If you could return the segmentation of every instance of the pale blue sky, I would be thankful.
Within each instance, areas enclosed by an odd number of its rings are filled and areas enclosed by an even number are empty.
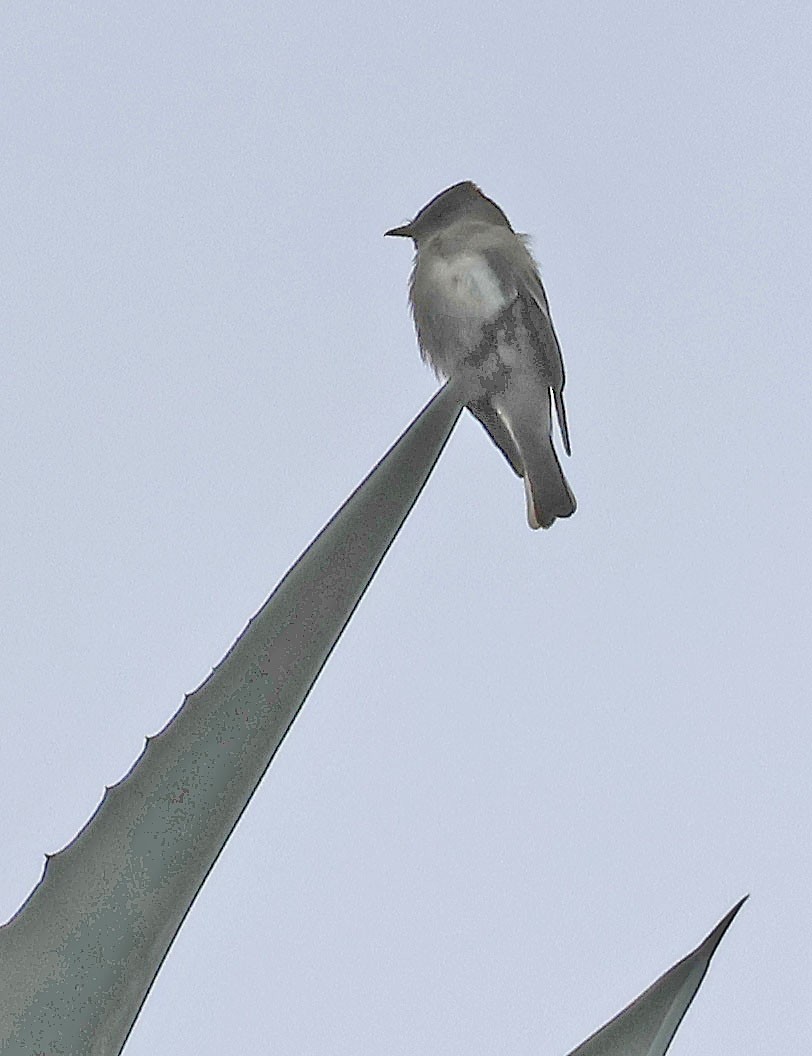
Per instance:
[[[8,3],[0,14],[2,390],[0,394],[0,665],[2,672],[0,919],[9,918],[40,876],[44,854],[66,845],[154,733],[217,662],[292,561],[435,389],[419,359],[406,305],[410,246],[381,237],[451,182],[473,178],[533,240],[564,351],[573,457],[565,465],[580,509],[545,533],[527,529],[521,487],[475,421],[465,418],[182,930],[130,1039],[127,1054],[252,1051],[332,1056],[502,1053],[562,1056],[694,945],[742,894],[751,892],[673,1046],[674,1056],[767,1056],[804,1047],[812,980],[810,634],[810,116],[812,9],[804,3],[335,4],[87,3]]]

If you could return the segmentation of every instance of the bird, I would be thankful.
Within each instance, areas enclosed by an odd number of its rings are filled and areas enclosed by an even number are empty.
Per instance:
[[[557,518],[569,518],[577,506],[553,445],[551,401],[552,397],[565,452],[572,454],[563,394],[565,378],[562,354],[537,266],[527,246],[527,237],[515,232],[503,210],[472,181],[463,181],[445,189],[425,205],[409,223],[388,230],[384,235],[413,239],[415,254],[409,285],[409,299],[421,355],[438,377],[455,383],[463,401],[524,483],[529,527],[549,528]]]

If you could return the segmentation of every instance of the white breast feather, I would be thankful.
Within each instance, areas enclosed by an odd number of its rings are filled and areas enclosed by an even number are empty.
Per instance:
[[[468,316],[477,315],[484,321],[492,319],[504,308],[507,302],[497,278],[485,259],[478,254],[458,254],[453,257],[434,261],[430,283],[446,302],[446,309],[449,313]]]

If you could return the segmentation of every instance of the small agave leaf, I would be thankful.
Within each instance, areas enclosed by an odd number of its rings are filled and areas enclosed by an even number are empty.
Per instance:
[[[726,931],[746,899],[746,895],[728,913],[697,948],[665,973],[638,998],[568,1055],[570,1056],[664,1056],[708,969],[710,961]]]
[[[143,753],[122,781],[107,790],[94,816],[64,850],[48,858],[42,879],[14,918],[0,929],[0,1050],[5,1056],[44,1053],[118,1055],[181,924],[355,608],[424,485],[462,409],[453,389],[447,386],[436,395],[295,564],[223,660],[157,736],[148,739]]]

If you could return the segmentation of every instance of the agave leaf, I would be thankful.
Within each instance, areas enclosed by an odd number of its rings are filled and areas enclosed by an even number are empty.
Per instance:
[[[302,555],[209,678],[191,695],[161,733],[149,739],[142,754],[122,781],[107,790],[94,816],[65,850],[48,858],[42,879],[17,914],[0,931],[0,1051],[6,1056],[39,1053],[119,1054],[174,937],[340,635],[426,481],[462,409],[449,385],[437,394]]]
[[[665,973],[632,1003],[569,1054],[569,1056],[664,1056],[708,969],[710,961],[723,936],[746,899],[742,898],[726,915],[697,948]]]

